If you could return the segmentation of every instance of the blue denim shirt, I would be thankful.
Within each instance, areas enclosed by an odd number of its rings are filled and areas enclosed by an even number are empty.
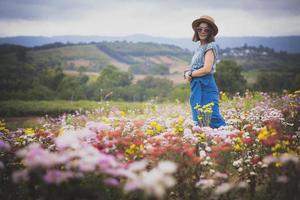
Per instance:
[[[196,49],[192,58],[190,66],[193,71],[203,67],[204,65],[204,53],[210,49],[212,49],[215,56],[215,58],[213,64],[212,69],[210,73],[212,74],[216,72],[216,65],[218,61],[219,63],[219,47],[215,42],[211,42],[207,44],[202,46],[198,46],[198,48]]]

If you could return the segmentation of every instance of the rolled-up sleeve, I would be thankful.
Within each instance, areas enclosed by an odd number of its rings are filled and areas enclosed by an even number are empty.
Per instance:
[[[217,63],[218,59],[219,61],[219,50],[218,45],[214,42],[210,42],[207,46],[205,52],[205,54],[208,50],[212,49],[214,54],[214,64]]]
[[[219,58],[219,47],[215,42],[212,42],[208,43],[208,44],[205,50],[205,51],[204,55],[208,50],[212,49],[212,50],[214,54],[214,60],[212,68],[212,71],[210,72],[215,73],[216,71],[216,64],[220,61]]]

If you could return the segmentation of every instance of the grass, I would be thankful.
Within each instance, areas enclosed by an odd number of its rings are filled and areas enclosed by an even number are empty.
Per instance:
[[[252,85],[256,82],[256,78],[260,72],[257,70],[253,70],[249,71],[243,71],[242,74],[246,80],[248,85]]]
[[[113,101],[99,102],[86,100],[76,101],[59,100],[47,101],[40,101],[36,100],[34,101],[12,100],[6,101],[0,101],[0,119],[4,119],[6,126],[9,130],[15,130],[18,128],[37,127],[41,125],[45,119],[45,115],[56,117],[65,113],[73,113],[77,111],[81,112],[84,111],[93,110],[102,108],[104,113],[108,114],[112,108],[117,108],[122,111],[128,114],[144,113],[146,108],[150,108],[154,109],[153,105],[146,102],[121,102]],[[159,104],[165,104],[164,102]]]
[[[141,109],[145,103],[133,102],[99,102],[86,100],[76,101],[59,100],[47,101],[33,101],[11,100],[6,101],[0,101],[0,117],[4,118],[11,117],[15,117],[42,116],[46,115],[53,116],[57,116],[64,113],[73,113],[76,111],[81,111],[98,109],[102,107],[106,109],[110,109],[112,107],[116,107],[124,111],[131,109]]]

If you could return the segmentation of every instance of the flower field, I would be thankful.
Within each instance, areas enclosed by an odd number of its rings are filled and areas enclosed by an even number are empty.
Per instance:
[[[300,118],[300,90],[294,93],[278,96],[271,96],[265,93],[247,93],[243,96],[236,95],[232,99],[221,93],[220,109],[228,126],[215,129],[205,126],[193,126],[189,104],[176,103],[164,104],[145,103],[143,107],[135,109],[121,110],[113,106],[108,110],[101,107],[94,110],[61,115],[56,118],[47,117],[45,122],[35,127],[20,128],[16,130],[8,130],[3,119],[0,124],[0,199],[126,199],[130,200],[143,199],[172,199],[176,200],[191,199],[271,199],[297,199],[300,195],[300,132],[299,128]]]

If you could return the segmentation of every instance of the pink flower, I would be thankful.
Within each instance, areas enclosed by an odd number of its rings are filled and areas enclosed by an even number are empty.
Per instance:
[[[107,131],[112,130],[112,127],[106,124],[100,122],[96,122],[90,121],[86,123],[86,127],[90,129],[92,131],[96,132]]]
[[[10,145],[6,142],[0,139],[0,151],[9,151],[11,149]]]
[[[46,150],[42,148],[41,148],[40,144],[34,143],[31,144],[23,149],[19,150],[16,154],[18,155],[16,156],[22,157],[25,165],[26,166],[30,168],[41,167],[48,168],[56,165],[57,163],[57,155]]]
[[[120,183],[117,179],[113,178],[108,178],[104,180],[104,183],[108,185],[115,186],[119,186],[120,184]]]
[[[52,170],[47,170],[47,171],[43,178],[46,183],[53,183],[58,184],[74,176],[75,175],[71,172],[66,172],[54,169]]]
[[[193,126],[192,129],[193,132],[201,132],[202,130],[200,126]]]
[[[67,132],[60,136],[56,138],[55,139],[55,143],[58,150],[61,150],[66,148],[70,148],[77,149],[81,148],[81,143],[79,139],[76,134],[76,133]]]

